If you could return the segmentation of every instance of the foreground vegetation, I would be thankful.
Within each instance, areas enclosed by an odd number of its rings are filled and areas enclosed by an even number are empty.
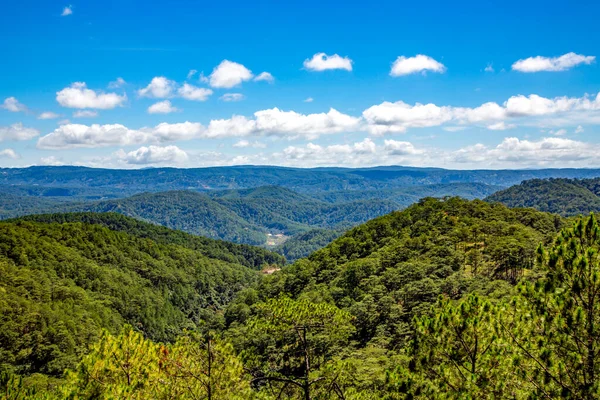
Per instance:
[[[308,258],[240,288],[231,299],[223,299],[210,315],[198,315],[194,323],[162,336],[148,333],[132,319],[110,328],[98,323],[90,350],[77,354],[65,375],[55,372],[56,379],[48,379],[49,371],[37,369],[45,375],[4,362],[2,382],[7,399],[35,398],[230,399],[515,399],[548,398],[594,399],[600,397],[600,297],[600,230],[594,217],[581,218],[570,227],[559,217],[527,209],[509,209],[501,205],[452,198],[443,200],[426,199],[402,212],[395,212],[355,228]],[[97,225],[23,223],[10,222],[9,227],[66,232],[75,228],[120,235]],[[20,279],[0,283],[0,290],[23,291]],[[26,352],[7,343],[2,336],[0,347],[8,356]],[[24,269],[16,254],[4,262],[18,271]],[[131,246],[138,241],[119,236],[122,246]],[[3,254],[20,249],[24,243],[8,245]],[[57,345],[67,342],[56,335]],[[89,245],[96,237],[87,236]]]

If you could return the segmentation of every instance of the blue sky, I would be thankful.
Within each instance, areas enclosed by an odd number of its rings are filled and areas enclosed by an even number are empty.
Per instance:
[[[164,165],[186,167],[240,164],[269,164],[307,167],[327,165],[349,166],[396,165],[433,166],[452,168],[600,167],[600,68],[598,64],[600,3],[592,1],[551,2],[531,1],[395,2],[323,1],[204,2],[179,0],[167,2],[116,1],[26,1],[5,3],[0,17],[0,77],[0,166],[13,166],[70,164],[119,168],[135,168]]]

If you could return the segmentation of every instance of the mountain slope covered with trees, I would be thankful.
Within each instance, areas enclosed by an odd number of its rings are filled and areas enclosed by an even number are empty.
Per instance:
[[[556,213],[565,216],[571,216],[600,211],[600,178],[592,179],[537,179],[525,181],[520,184],[495,193],[485,199],[491,202],[499,202],[511,207],[531,207],[541,211]]]
[[[86,222],[52,222],[63,220],[86,220],[85,216],[45,216],[46,222],[20,220],[0,223],[0,349],[1,369],[26,374],[40,373],[50,376],[60,376],[66,367],[74,367],[79,359],[99,337],[103,329],[116,334],[127,323],[149,338],[158,341],[172,341],[186,329],[197,329],[204,324],[219,323],[218,315],[238,291],[253,284],[259,277],[258,272],[235,261],[247,254],[251,257],[243,263],[259,270],[258,262],[261,258],[265,265],[283,261],[282,257],[260,249],[237,245],[221,245],[217,242],[199,238],[146,224],[117,215],[93,216],[94,224]],[[107,228],[111,224],[120,224],[124,230],[135,226],[135,234]]]
[[[162,339],[145,330],[146,325],[136,320],[119,330],[90,335],[93,347],[70,358],[78,366],[52,381],[37,378],[25,368],[8,367],[11,373],[0,375],[0,382],[11,399],[105,398],[318,399],[513,399],[550,398],[595,399],[600,395],[600,365],[596,356],[600,343],[600,280],[600,228],[593,216],[568,223],[562,217],[526,208],[510,209],[500,204],[454,198],[438,199],[427,198],[406,209],[377,218],[350,230],[311,256],[279,270],[273,265],[269,273],[240,286],[234,296],[200,318],[204,323],[192,325],[188,331],[172,330]],[[86,224],[71,222],[60,224],[12,220],[1,225],[20,227],[35,234],[26,243],[43,248],[36,239],[38,224],[45,227],[64,226],[60,240],[74,240],[64,233]],[[17,241],[7,263],[23,268],[22,251],[27,245]],[[87,234],[85,250],[103,254],[104,245],[92,246],[98,238]],[[117,240],[139,258],[134,245],[121,235]],[[68,346],[65,334],[52,336],[57,346]],[[1,289],[20,287],[24,279],[13,279]],[[28,353],[8,350],[0,340],[6,358]],[[118,311],[119,303],[100,303]],[[105,226],[92,225],[94,232],[104,232]],[[153,260],[145,274],[158,268]]]

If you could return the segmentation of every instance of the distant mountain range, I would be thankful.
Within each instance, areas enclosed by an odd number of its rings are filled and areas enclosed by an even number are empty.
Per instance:
[[[567,215],[595,208],[599,201],[593,192],[581,187],[565,189],[571,197],[579,196],[581,206],[566,198],[567,206],[545,206],[542,200],[514,202],[516,198],[525,198],[531,188],[525,186],[523,195],[514,195],[515,189],[502,190],[508,186],[532,178],[563,177],[559,180],[550,181],[552,185],[574,185],[568,178],[586,178],[600,176],[600,170],[581,169],[511,170],[492,171],[488,170],[458,171],[430,168],[386,167],[352,169],[340,168],[320,168],[308,169],[252,166],[190,169],[161,168],[138,170],[111,170],[69,167],[33,167],[21,169],[0,169],[0,220],[30,214],[72,212],[115,212],[141,220],[198,235],[240,243],[266,246],[268,234],[284,236],[268,242],[273,248],[291,260],[305,256],[325,245],[348,229],[376,217],[407,207],[425,197],[459,196],[467,199],[486,198],[513,206],[530,206]]]
[[[0,186],[14,185],[27,188],[32,191],[40,191],[36,186],[44,187],[43,191],[49,188],[61,188],[65,190],[64,195],[90,196],[97,197],[101,195],[123,197],[142,192],[157,192],[173,190],[189,190],[202,191],[222,189],[240,189],[271,185],[281,186],[302,193],[330,192],[352,190],[378,190],[410,186],[456,183],[479,183],[489,185],[507,187],[528,179],[543,178],[591,178],[600,176],[600,170],[594,169],[491,170],[448,170],[436,168],[391,167],[357,168],[313,168],[309,169],[263,166],[246,166],[199,168],[192,169],[158,168],[135,170],[98,169],[70,166],[56,167],[36,166],[27,168],[8,168],[0,169]]]

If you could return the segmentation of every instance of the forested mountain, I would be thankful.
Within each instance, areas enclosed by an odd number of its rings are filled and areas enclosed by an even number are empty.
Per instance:
[[[562,217],[525,208],[510,209],[501,204],[452,198],[440,199],[426,198],[402,211],[393,212],[351,229],[324,248],[288,267],[270,266],[262,277],[245,267],[206,257],[195,250],[196,240],[180,235],[169,245],[166,230],[115,215],[75,214],[1,222],[0,283],[2,313],[0,337],[4,374],[0,374],[0,382],[8,399],[111,398],[158,399],[367,399],[513,399],[550,398],[594,399],[600,395],[600,363],[596,363],[600,334],[599,273],[600,228],[593,216],[568,225]],[[60,369],[80,363],[61,377]],[[95,343],[87,352],[82,344]],[[100,326],[109,326],[101,335]]]
[[[201,253],[207,257],[245,266],[259,271],[264,265],[281,264],[285,262],[284,258],[280,255],[262,248],[258,247],[207,238],[186,233],[182,231],[174,230],[158,225],[148,223],[116,213],[62,213],[60,214],[46,214],[30,215],[18,218],[14,221],[29,221],[47,223],[69,223],[78,222],[103,226],[113,231],[120,231],[141,238],[149,239],[155,242],[168,245],[175,244]]]
[[[499,202],[511,207],[531,207],[543,211],[555,213],[565,216],[571,216],[600,211],[600,178],[592,179],[537,179],[525,181],[520,184],[495,193],[485,199],[491,202]]]
[[[326,191],[369,190],[438,184],[463,183],[477,183],[507,187],[528,179],[553,177],[560,178],[590,178],[600,176],[600,170],[588,169],[499,170],[449,170],[434,168],[399,167],[395,166],[353,169],[349,168],[292,168],[265,166],[248,166],[183,169],[169,168],[154,168],[135,170],[121,170],[99,169],[69,166],[57,167],[34,166],[27,168],[8,168],[0,169],[0,186],[36,186],[61,188],[65,190],[77,189],[78,196],[84,196],[83,187],[92,191],[92,195],[97,195],[97,188],[110,189],[112,195],[120,191],[123,197],[142,192],[157,192],[175,190],[193,190],[242,189],[270,185],[283,186],[302,193],[314,193]]]
[[[49,209],[57,211],[115,212],[172,228],[199,235],[241,243],[265,245],[267,232],[279,232],[290,236],[316,228],[339,229],[352,227],[374,217],[388,213],[398,207],[394,203],[382,200],[362,201],[334,204],[314,200],[281,188],[271,187],[253,189],[248,197],[232,197],[228,194],[221,196],[188,191],[182,191],[140,194],[127,198],[97,202],[57,205]],[[262,192],[261,196],[254,197],[254,191]]]
[[[195,329],[204,324],[218,323],[218,314],[237,292],[257,281],[259,275],[255,270],[264,266],[283,262],[282,257],[257,248],[214,241],[146,224],[118,215],[68,215],[40,216],[34,219],[0,222],[0,370],[8,370],[24,374],[41,373],[51,376],[60,376],[66,367],[74,367],[89,345],[99,339],[103,329],[116,334],[127,322],[148,338],[159,341],[172,341],[186,329]]]
[[[263,281],[260,289],[271,297],[284,294],[294,297],[314,298],[332,302],[354,316],[357,330],[356,340],[364,344],[375,342],[389,343],[392,347],[402,345],[413,317],[424,312],[442,294],[458,299],[465,293],[505,293],[510,287],[504,282],[515,283],[533,264],[537,245],[551,241],[562,225],[562,219],[548,214],[526,209],[510,209],[502,205],[454,198],[443,200],[428,198],[404,210],[374,219],[349,231],[326,247]]]

